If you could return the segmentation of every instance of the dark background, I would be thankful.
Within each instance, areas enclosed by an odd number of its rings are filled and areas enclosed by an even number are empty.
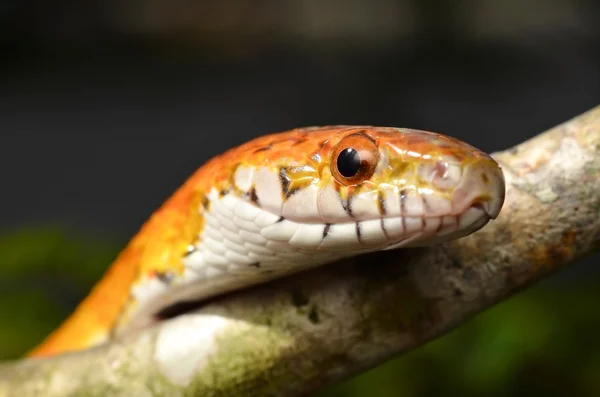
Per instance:
[[[0,8],[0,178],[0,294],[6,293],[0,337],[0,357],[16,357],[54,327],[76,305],[113,257],[154,209],[208,158],[258,135],[302,126],[332,124],[388,125],[433,130],[458,137],[488,152],[506,149],[600,103],[600,1],[386,0],[221,0],[127,0],[115,1],[7,0]],[[430,396],[441,390],[455,390],[463,395],[517,395],[517,390],[535,395],[600,395],[600,343],[593,337],[580,347],[582,332],[600,332],[597,312],[597,255],[553,277],[535,290],[489,312],[455,334],[323,395]],[[553,329],[534,320],[542,312],[551,317]],[[473,372],[493,368],[473,381]],[[539,345],[539,349],[523,357],[523,351]],[[498,348],[497,338],[513,341]],[[552,354],[557,364],[546,368]],[[427,375],[415,376],[416,367]]]

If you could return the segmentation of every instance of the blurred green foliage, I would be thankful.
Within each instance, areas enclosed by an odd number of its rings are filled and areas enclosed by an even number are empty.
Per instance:
[[[19,357],[50,333],[87,293],[93,284],[97,281],[118,252],[120,245],[106,238],[99,238],[92,236],[78,236],[73,233],[69,233],[59,226],[25,228],[9,233],[0,234],[0,323],[0,360]]]
[[[345,382],[317,393],[316,397],[400,396],[407,397],[423,397],[447,395],[474,396],[568,396],[600,397],[600,316],[595,306],[600,300],[600,280],[589,280],[584,284],[542,285],[531,289],[481,314],[455,331],[416,350]],[[25,229],[0,236],[0,353],[0,359],[16,358],[37,343],[65,317],[76,301],[82,298],[101,275],[118,251],[120,244],[108,239],[89,236],[74,236],[59,227]]]

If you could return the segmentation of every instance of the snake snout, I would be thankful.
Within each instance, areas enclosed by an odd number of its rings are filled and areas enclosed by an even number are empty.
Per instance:
[[[457,214],[466,211],[471,208],[480,210],[490,219],[495,219],[499,214],[504,202],[505,196],[505,184],[503,174],[499,165],[490,157],[486,156],[466,167],[460,184],[454,192],[453,196],[454,210]]]

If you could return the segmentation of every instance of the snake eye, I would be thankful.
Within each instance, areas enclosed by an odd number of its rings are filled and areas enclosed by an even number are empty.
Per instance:
[[[330,167],[333,175],[337,182],[343,185],[356,185],[361,183],[371,177],[377,165],[379,154],[377,146],[369,137],[362,133],[358,133],[349,135],[342,139],[334,148],[332,152],[331,163]]]
[[[361,164],[361,159],[359,153],[353,148],[348,148],[340,152],[337,159],[337,167],[338,171],[343,177],[348,178],[354,177],[360,170]]]

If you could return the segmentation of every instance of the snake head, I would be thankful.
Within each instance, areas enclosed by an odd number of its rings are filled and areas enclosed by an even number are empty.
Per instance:
[[[134,300],[127,315],[123,315],[119,332],[141,327],[166,313],[179,313],[181,302],[198,302],[213,296],[358,254],[401,247],[429,245],[465,236],[479,229],[498,214],[503,204],[505,188],[502,170],[490,156],[464,142],[431,132],[386,127],[335,126],[299,129],[261,137],[223,153],[201,167],[150,220],[125,255],[141,255],[141,276],[132,290]],[[170,277],[158,277],[158,271],[171,269]]]
[[[194,299],[202,298],[359,254],[402,247],[430,245],[465,236],[481,228],[498,214],[504,202],[505,186],[502,171],[492,157],[459,140],[429,132],[401,128],[353,126],[332,126],[299,129],[263,136],[224,153],[205,164],[186,184],[173,200],[180,198],[190,212],[183,219],[199,219],[198,228],[193,228],[194,240],[182,261],[184,272],[180,282],[189,284]],[[172,293],[171,300],[182,298]],[[210,279],[210,284],[197,281]]]
[[[270,245],[287,245],[282,251],[299,250],[305,252],[365,252],[400,247],[428,245],[465,236],[479,229],[498,215],[504,201],[505,185],[501,168],[492,157],[460,140],[430,132],[400,128],[338,126],[296,131],[296,140],[277,139],[253,164],[246,162],[234,172],[234,183],[260,212],[256,216],[261,219],[273,215],[272,222],[261,222],[260,236],[274,242]],[[238,212],[256,213],[254,209],[247,208]]]

